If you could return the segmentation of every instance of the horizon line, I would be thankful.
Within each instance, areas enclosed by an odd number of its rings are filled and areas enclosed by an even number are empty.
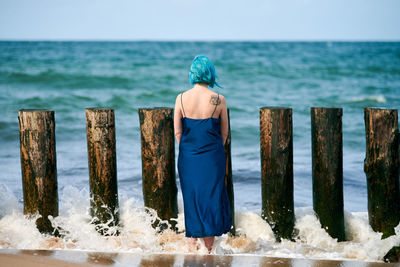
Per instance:
[[[47,38],[36,38],[29,39],[17,38],[0,38],[0,42],[14,41],[17,42],[400,42],[400,39],[153,39],[149,38],[135,39],[88,39],[59,38],[55,39]]]

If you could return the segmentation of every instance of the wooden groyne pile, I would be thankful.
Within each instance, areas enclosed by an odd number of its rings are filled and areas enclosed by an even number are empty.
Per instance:
[[[277,240],[293,238],[295,221],[293,193],[293,142],[292,109],[276,107],[261,107],[260,112],[260,133],[262,216],[271,226]],[[374,231],[382,232],[384,238],[395,234],[394,227],[398,225],[400,220],[399,166],[399,143],[398,112],[394,109],[364,108],[366,152],[364,168],[367,180],[369,223]],[[19,110],[21,162],[25,214],[37,214],[43,215],[36,221],[39,231],[46,233],[55,233],[48,216],[58,217],[58,203],[54,112],[47,110]],[[343,199],[343,175],[342,108],[312,107],[311,112],[312,167],[313,203],[314,210],[323,227],[331,236],[339,241],[346,241],[344,222]],[[175,148],[173,124],[173,110],[169,108],[142,108],[138,110],[140,120],[143,192],[145,206],[155,210],[160,220],[153,225],[162,231],[169,224],[174,230],[178,213],[175,165]],[[118,226],[119,221],[118,204],[116,148],[114,111],[111,109],[93,108],[86,110],[86,121],[91,207],[91,214],[96,225]],[[232,213],[234,220],[234,202],[231,159],[231,138],[230,131],[225,146],[225,152],[227,161],[225,180],[229,195]],[[98,231],[103,235],[119,233],[109,233],[99,226]],[[230,234],[235,234],[234,226]]]
[[[115,128],[115,122],[114,111],[110,109],[91,108],[86,110],[87,145],[89,174],[91,216],[94,218],[93,221],[97,226],[97,230],[103,234],[109,234],[107,230],[110,227],[117,226],[119,222],[118,205],[117,174],[116,149]],[[102,224],[107,224],[107,228],[99,226]]]

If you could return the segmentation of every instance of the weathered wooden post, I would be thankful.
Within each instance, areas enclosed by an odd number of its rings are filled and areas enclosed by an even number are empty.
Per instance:
[[[313,206],[322,226],[331,236],[339,241],[345,241],[343,198],[343,163],[342,140],[342,108],[319,108],[311,107],[311,125],[312,147],[312,170],[313,192]]]
[[[19,113],[20,144],[22,179],[24,203],[24,214],[34,214],[39,213],[42,217],[36,220],[36,224],[39,231],[43,233],[53,233],[58,235],[58,231],[52,227],[51,223],[48,218],[49,214],[54,217],[58,216],[58,195],[55,140],[55,130],[54,111],[44,110],[25,110],[21,109]]]
[[[393,109],[385,109],[365,108],[364,112],[366,139],[366,157],[364,163],[364,170],[366,174],[367,181],[369,222],[374,231],[383,233],[382,239],[395,234],[394,228],[399,224],[400,218],[400,203],[399,180],[399,141],[398,118],[397,110]]]
[[[118,234],[118,231],[112,232],[106,228],[117,226],[119,222],[118,203],[117,177],[116,154],[115,125],[114,110],[102,108],[88,108],[86,111],[86,118],[87,140],[90,189],[90,195],[91,215],[94,219],[93,222],[97,225],[95,229],[104,235]]]
[[[227,187],[228,195],[230,204],[232,220],[232,224],[233,226],[230,232],[234,236],[236,232],[235,226],[235,222],[234,201],[234,193],[232,176],[232,172],[231,151],[231,137],[230,124],[230,120],[229,109],[227,110],[228,114],[228,130],[229,128],[228,136],[225,143],[224,148],[226,159],[226,168],[225,179],[225,183]]]
[[[175,172],[174,130],[173,125],[173,109],[169,108],[140,108],[138,110],[140,123],[141,141],[142,175],[142,182],[144,202],[145,206],[154,209],[161,220],[167,220],[173,229],[175,229],[176,219],[178,215],[177,200],[177,190]],[[167,225],[160,224],[160,230],[166,229]],[[158,226],[159,222],[156,222],[154,226]]]
[[[260,109],[260,140],[262,187],[262,216],[271,226],[278,241],[282,238],[288,239],[292,238],[295,219],[294,212],[293,189],[293,147],[292,124],[292,109],[286,108],[264,107]]]

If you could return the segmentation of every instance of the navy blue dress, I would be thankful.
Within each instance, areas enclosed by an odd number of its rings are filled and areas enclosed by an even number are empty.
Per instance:
[[[200,237],[219,236],[229,231],[232,225],[230,208],[225,179],[226,162],[222,137],[220,131],[220,118],[212,118],[216,108],[210,118],[202,119],[193,119],[186,117],[182,103],[182,108],[184,115],[182,122],[182,134],[179,145],[178,168],[179,175],[184,204],[185,225],[186,231],[186,237]]]

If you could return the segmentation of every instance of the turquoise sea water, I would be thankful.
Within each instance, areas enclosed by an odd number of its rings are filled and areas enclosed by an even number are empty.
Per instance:
[[[343,107],[343,152],[345,209],[349,211],[367,211],[365,175],[363,171],[363,162],[365,155],[365,142],[363,107],[382,107],[399,109],[400,105],[400,43],[294,42],[0,42],[0,170],[0,183],[6,185],[22,202],[22,195],[19,150],[18,109],[41,108],[54,110],[56,119],[56,142],[59,188],[61,192],[66,185],[73,185],[78,188],[88,188],[88,175],[84,108],[93,107],[109,107],[115,109],[119,191],[141,200],[141,168],[139,123],[137,109],[143,107],[173,107],[176,95],[190,88],[188,72],[192,58],[200,54],[207,55],[214,62],[222,89],[215,89],[225,96],[230,110],[232,137],[232,163],[235,192],[235,206],[241,210],[258,210],[261,206],[259,134],[259,108],[263,106],[278,106],[293,108],[295,206],[312,206],[310,107]]]

